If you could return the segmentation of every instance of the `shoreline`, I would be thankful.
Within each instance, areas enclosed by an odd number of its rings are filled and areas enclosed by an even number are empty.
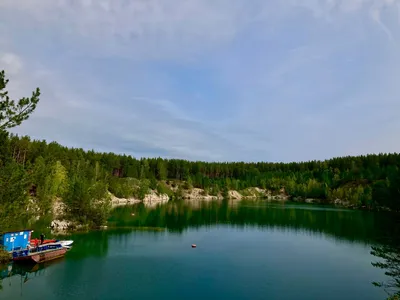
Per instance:
[[[226,200],[237,202],[234,204],[238,204],[244,201],[258,202],[295,205],[309,205],[310,207],[315,205],[337,209],[355,210],[373,212],[383,212],[400,213],[383,207],[370,208],[353,205],[345,205],[332,202],[324,202],[323,199],[311,199],[315,201],[299,201],[299,199],[294,200],[290,198],[283,200],[258,197],[245,197],[241,199],[227,198],[222,198],[222,197],[210,199],[209,197],[199,198],[185,198],[177,200],[172,200],[161,202],[155,202],[149,203],[149,202],[137,199],[122,199],[123,201],[119,198],[113,200],[119,202],[112,205],[111,211],[112,211],[120,207],[134,206],[139,204],[143,204],[149,208],[155,208],[159,205],[165,205],[165,204],[177,201],[182,201],[193,204],[204,203],[216,201],[218,202]],[[112,229],[108,223],[100,226],[94,226],[92,227],[86,224],[77,224],[72,221],[64,220],[54,220],[50,223],[52,224],[51,229],[52,234],[59,235],[66,235],[79,232],[88,232],[94,230],[101,230]],[[53,226],[57,221],[60,225],[58,226]]]

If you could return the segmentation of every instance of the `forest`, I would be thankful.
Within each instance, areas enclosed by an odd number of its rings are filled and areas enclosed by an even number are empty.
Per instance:
[[[32,97],[11,101],[6,90],[7,81],[3,70],[0,75],[0,223],[9,224],[16,219],[30,219],[32,211],[26,209],[33,203],[37,204],[40,214],[49,214],[56,199],[61,199],[66,206],[69,218],[83,223],[97,225],[103,224],[107,218],[110,208],[109,198],[111,193],[118,197],[136,197],[142,199],[151,189],[160,193],[166,193],[173,199],[179,199],[184,189],[189,190],[195,187],[203,189],[205,194],[226,196],[229,190],[243,191],[252,186],[270,190],[277,193],[283,188],[291,198],[316,198],[328,203],[338,199],[349,201],[354,206],[370,208],[384,207],[400,211],[400,155],[396,153],[334,158],[323,161],[280,163],[258,162],[253,163],[237,162],[208,162],[155,158],[136,158],[129,155],[119,155],[111,153],[102,153],[75,148],[68,148],[57,143],[31,139],[26,136],[18,136],[9,133],[9,129],[17,126],[27,119],[39,102],[40,90],[33,91]],[[178,186],[177,191],[170,188],[174,185]]]

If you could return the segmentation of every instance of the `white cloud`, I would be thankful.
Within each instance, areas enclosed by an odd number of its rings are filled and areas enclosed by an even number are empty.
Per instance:
[[[176,1],[148,0],[117,1],[111,0],[94,1],[40,0],[32,1],[14,0],[1,0],[0,7],[5,16],[9,16],[9,25],[29,29],[32,17],[36,22],[37,29],[47,31],[52,28],[71,44],[80,43],[79,49],[93,52],[94,48],[90,45],[96,44],[95,52],[109,55],[122,54],[139,59],[144,57],[160,59],[173,57],[182,60],[232,41],[250,26],[258,23],[258,30],[265,33],[277,22],[283,21],[292,14],[295,7],[302,7],[312,12],[315,17],[323,17],[329,19],[341,13],[353,13],[374,7],[372,16],[378,23],[380,10],[386,7],[394,8],[400,2],[396,0],[308,0],[270,1],[254,0],[250,3],[246,0],[180,0]]]
[[[398,23],[400,26],[400,3],[397,3],[398,17]]]
[[[389,40],[393,41],[394,39],[393,35],[391,31],[384,23],[381,19],[381,11],[385,4],[388,5],[392,6],[393,5],[395,0],[385,0],[387,1],[377,3],[370,8],[370,13],[372,18],[379,26],[385,33],[388,36]]]
[[[6,69],[6,75],[11,79],[8,88],[11,97],[17,99],[24,96],[28,96],[35,87],[39,86],[42,94],[40,102],[34,114],[20,126],[12,130],[15,133],[26,134],[36,139],[45,139],[49,141],[55,141],[71,147],[94,148],[99,151],[113,151],[119,153],[125,152],[139,157],[144,156],[152,156],[175,157],[190,159],[225,160],[233,159],[232,153],[225,155],[225,149],[234,148],[240,152],[241,145],[225,139],[217,133],[213,133],[214,129],[192,119],[174,103],[170,100],[145,97],[135,97],[125,96],[122,100],[114,95],[115,88],[108,92],[97,82],[92,82],[83,93],[74,83],[74,78],[69,78],[61,71],[52,71],[29,64],[25,66],[22,72],[12,74],[7,71],[23,64],[22,59],[15,54],[0,55],[0,62],[6,61],[8,65],[0,65]],[[157,82],[152,82],[152,87],[157,89]]]
[[[0,7],[5,11],[9,10],[13,12],[13,19],[19,16],[21,20],[28,16],[37,20],[42,27],[55,26],[65,37],[74,39],[79,38],[82,44],[82,38],[92,43],[101,44],[100,52],[113,53],[122,51],[142,56],[149,56],[154,58],[175,56],[176,52],[183,53],[198,53],[199,49],[206,49],[211,45],[231,40],[242,27],[247,18],[247,6],[244,1],[221,0],[217,1],[205,0],[174,1],[174,2],[158,0],[116,1],[55,1],[51,0],[31,1],[23,1],[5,0],[0,3]]]
[[[378,119],[373,112],[384,114],[399,111],[399,105],[383,107],[400,94],[395,82],[398,77],[399,56],[391,45],[374,42],[378,34],[397,40],[399,29],[386,17],[398,7],[400,16],[400,2],[395,0],[292,0],[288,1],[268,0],[179,0],[175,1],[151,0],[122,1],[2,0],[0,4],[0,32],[4,38],[0,42],[5,52],[0,57],[0,68],[4,67],[12,79],[10,83],[12,95],[27,96],[38,85],[42,91],[42,99],[35,114],[19,128],[18,132],[67,144],[104,151],[128,152],[140,156],[161,156],[213,160],[247,160],[270,159],[278,160],[311,159],[377,149],[377,145],[369,146],[370,137],[366,137],[364,131],[379,136],[383,149],[394,149],[393,134],[398,123],[378,127],[387,132],[384,136],[373,130],[373,118],[384,121],[384,117]],[[185,77],[185,73],[205,72],[212,75],[210,91],[200,90],[202,102],[217,99],[218,104],[196,105],[197,109],[214,116],[203,120],[184,102],[199,96],[185,85],[197,85]],[[367,73],[356,74],[356,69],[365,69]],[[177,69],[186,71],[178,75],[172,73]],[[353,139],[355,134],[363,138],[357,142]],[[100,72],[96,65],[106,65]],[[383,104],[372,111],[378,101]],[[347,105],[351,101],[357,105]]]
[[[0,53],[0,68],[5,69],[6,69],[8,74],[14,75],[19,74],[23,67],[23,64],[21,58],[17,55],[13,53]]]
[[[0,52],[0,70],[4,70],[6,78],[10,80],[7,86],[7,90],[9,91],[9,95],[11,99],[17,99],[21,97],[27,91],[26,84],[26,79],[27,79],[24,75],[24,68],[25,68],[23,60],[20,56],[14,53],[10,52]],[[28,96],[32,91],[33,89],[28,92]]]
[[[330,13],[353,13],[361,10],[368,9],[372,6],[377,6],[381,7],[393,5],[400,2],[397,0],[321,0],[292,0],[291,2],[289,1],[292,5],[303,6],[311,10],[317,17],[325,16]]]

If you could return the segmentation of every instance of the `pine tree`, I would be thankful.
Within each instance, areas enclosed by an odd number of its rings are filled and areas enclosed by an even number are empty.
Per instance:
[[[35,110],[37,105],[39,101],[40,91],[38,87],[33,93],[31,97],[27,97],[21,98],[17,103],[15,100],[11,100],[8,94],[8,91],[5,90],[9,81],[10,80],[6,79],[4,69],[0,73],[0,130],[3,130],[11,128],[21,124],[24,120],[28,119],[31,113]]]

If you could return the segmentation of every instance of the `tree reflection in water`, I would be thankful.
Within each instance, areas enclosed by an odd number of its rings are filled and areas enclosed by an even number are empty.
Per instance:
[[[22,286],[28,281],[40,276],[45,276],[48,267],[55,265],[63,261],[62,259],[57,259],[59,260],[55,260],[43,263],[30,265],[11,263],[3,265],[0,265],[0,292],[3,288],[3,284],[5,279],[9,279],[12,277],[19,276],[21,280],[19,288],[21,289],[21,295],[22,293]],[[8,281],[9,285],[11,286],[11,281]]]
[[[372,266],[385,270],[385,275],[391,278],[386,281],[382,282],[372,282],[375,286],[383,288],[389,296],[389,300],[400,300],[400,220],[397,220],[393,229],[390,233],[390,235],[381,240],[381,245],[374,246],[370,247],[372,248],[371,254],[379,258],[379,261],[372,262]]]

